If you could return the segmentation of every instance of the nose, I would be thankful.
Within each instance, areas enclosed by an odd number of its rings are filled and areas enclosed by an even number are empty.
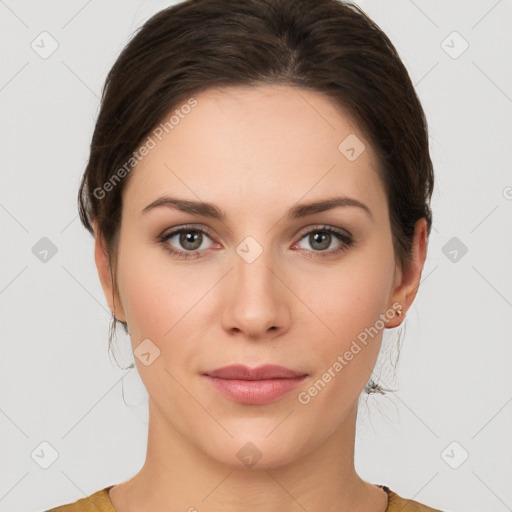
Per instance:
[[[242,247],[240,253],[236,252],[233,258],[233,267],[226,279],[222,319],[223,328],[232,334],[239,333],[248,339],[259,340],[272,338],[280,335],[288,329],[291,316],[289,308],[289,303],[291,294],[284,282],[284,276],[280,275],[279,266],[272,259],[271,251],[263,250],[259,256],[252,261],[244,255]]]

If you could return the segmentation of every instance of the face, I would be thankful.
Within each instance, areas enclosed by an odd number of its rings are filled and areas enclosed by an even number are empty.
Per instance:
[[[196,96],[197,104],[166,132],[132,172],[124,192],[117,262],[118,293],[115,305],[116,317],[127,322],[135,355],[136,365],[150,397],[150,408],[172,431],[218,461],[240,466],[238,451],[250,441],[258,449],[260,466],[287,463],[315,449],[344,426],[373,370],[380,349],[383,327],[397,326],[393,304],[401,298],[404,311],[408,301],[402,285],[402,273],[395,263],[386,194],[378,175],[375,152],[354,123],[319,92],[267,85],[258,87],[211,90]],[[204,375],[234,363],[252,368],[272,363],[295,371],[301,378],[237,383]],[[299,207],[342,197],[335,207]],[[210,210],[192,207],[192,202],[210,203]],[[109,299],[108,278],[102,280]],[[190,202],[179,205],[174,199]]]

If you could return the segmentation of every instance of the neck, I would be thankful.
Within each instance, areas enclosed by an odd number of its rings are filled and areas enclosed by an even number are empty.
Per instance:
[[[264,467],[242,468],[224,464],[210,457],[172,427],[151,400],[149,406],[149,423],[147,453],[144,465],[131,480],[115,486],[110,493],[112,502],[118,512],[125,512],[149,510],[156,512],[172,510],[222,512],[249,510],[253,512],[294,512],[298,510],[319,510],[332,511],[361,509],[373,512],[384,512],[388,498],[382,490],[360,478],[354,468],[355,429],[357,412],[357,403],[340,427],[317,448],[286,464],[274,464]]]

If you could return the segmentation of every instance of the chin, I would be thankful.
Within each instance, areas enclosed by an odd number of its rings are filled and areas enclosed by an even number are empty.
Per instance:
[[[298,439],[299,435],[284,429],[278,433],[279,427],[269,435],[272,429],[264,428],[259,431],[253,425],[250,430],[240,429],[239,435],[228,428],[233,435],[233,438],[223,435],[219,438],[211,437],[207,440],[208,444],[203,446],[204,453],[221,463],[240,469],[246,469],[250,470],[275,468],[289,464],[302,456],[308,451],[306,446],[301,444]],[[282,418],[278,422],[274,421],[272,428],[276,428]]]

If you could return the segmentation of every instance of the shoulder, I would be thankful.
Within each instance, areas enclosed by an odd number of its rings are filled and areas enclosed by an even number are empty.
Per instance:
[[[411,499],[407,499],[400,496],[386,486],[381,487],[387,492],[388,496],[388,505],[385,512],[442,512],[441,510],[427,506],[427,505],[420,503]]]
[[[80,499],[74,502],[59,506],[46,511],[47,512],[116,512],[110,500],[109,492],[108,492],[111,486],[105,488],[97,491],[89,496]]]
[[[108,492],[111,486],[109,486],[94,493],[87,497],[78,500],[74,502],[56,507],[45,512],[116,512],[113,506]],[[380,486],[388,493],[388,505],[385,512],[442,512],[441,510],[433,508],[413,500],[404,498],[400,496],[386,486]]]

